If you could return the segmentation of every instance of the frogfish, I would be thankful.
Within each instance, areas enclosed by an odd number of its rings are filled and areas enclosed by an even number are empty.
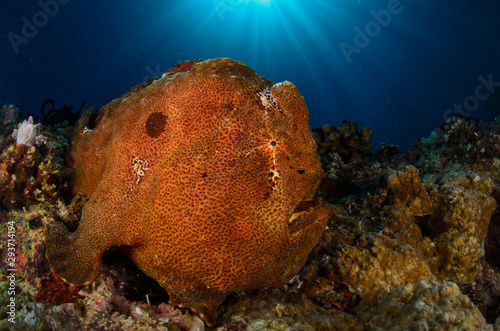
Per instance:
[[[67,283],[75,285],[91,284],[98,275],[102,254],[110,248],[117,246],[143,271],[158,282],[169,294],[170,304],[192,308],[210,325],[216,321],[218,307],[228,294],[237,291],[280,287],[296,275],[321,236],[333,211],[325,201],[314,196],[324,173],[308,123],[308,109],[298,89],[290,82],[272,83],[241,62],[226,58],[189,61],[178,64],[160,77],[131,89],[123,97],[114,100],[98,111],[95,128],[89,125],[90,111],[85,112],[75,127],[71,156],[75,164],[73,192],[87,196],[78,228],[72,233],[60,222],[52,222],[47,226],[46,255],[53,271]]]

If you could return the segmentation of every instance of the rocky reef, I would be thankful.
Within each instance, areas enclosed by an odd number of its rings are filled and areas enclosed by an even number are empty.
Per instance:
[[[439,131],[419,140],[414,148],[401,152],[396,146],[382,145],[372,155],[369,129],[358,130],[356,125],[345,122],[338,128],[330,126],[314,130],[319,148],[325,175],[318,194],[327,200],[335,211],[318,243],[300,272],[286,285],[274,290],[241,291],[230,295],[219,308],[219,317],[214,327],[207,327],[195,313],[186,308],[169,305],[166,291],[138,269],[117,250],[111,249],[105,254],[98,278],[93,284],[79,287],[67,286],[52,272],[45,256],[45,225],[55,221],[63,222],[69,229],[77,229],[85,198],[71,195],[71,163],[66,160],[72,127],[66,126],[40,126],[38,133],[45,138],[39,145],[22,146],[11,136],[18,123],[5,123],[0,130],[1,231],[0,242],[2,258],[0,288],[1,302],[15,302],[14,306],[0,305],[0,329],[75,330],[300,330],[463,329],[500,330],[500,317],[500,118],[489,124],[462,117],[451,117]]]
[[[373,145],[370,141],[372,133],[366,126],[358,130],[358,126],[357,123],[352,123],[350,121],[344,120],[338,128],[328,124],[313,130],[313,134],[318,147],[318,152],[323,159],[332,153],[338,154],[344,162],[351,160],[354,158],[360,159],[369,153]]]

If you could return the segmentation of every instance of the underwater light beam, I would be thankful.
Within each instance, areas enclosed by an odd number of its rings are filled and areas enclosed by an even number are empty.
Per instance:
[[[251,2],[255,3],[259,5],[269,6],[274,0],[239,0],[239,2],[245,3],[247,4]]]

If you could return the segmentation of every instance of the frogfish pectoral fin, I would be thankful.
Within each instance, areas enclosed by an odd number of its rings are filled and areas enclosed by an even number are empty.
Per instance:
[[[104,251],[90,245],[87,238],[80,238],[78,229],[75,233],[69,232],[67,228],[60,222],[54,222],[47,225],[46,250],[45,254],[51,266],[52,271],[58,275],[66,282],[73,285],[83,285],[92,283],[97,276],[99,270],[101,258]]]

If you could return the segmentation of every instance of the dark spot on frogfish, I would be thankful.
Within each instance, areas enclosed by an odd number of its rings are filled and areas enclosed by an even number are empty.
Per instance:
[[[148,118],[146,122],[146,134],[152,138],[156,138],[160,136],[163,132],[165,129],[167,122],[167,116],[159,112],[153,112]]]

